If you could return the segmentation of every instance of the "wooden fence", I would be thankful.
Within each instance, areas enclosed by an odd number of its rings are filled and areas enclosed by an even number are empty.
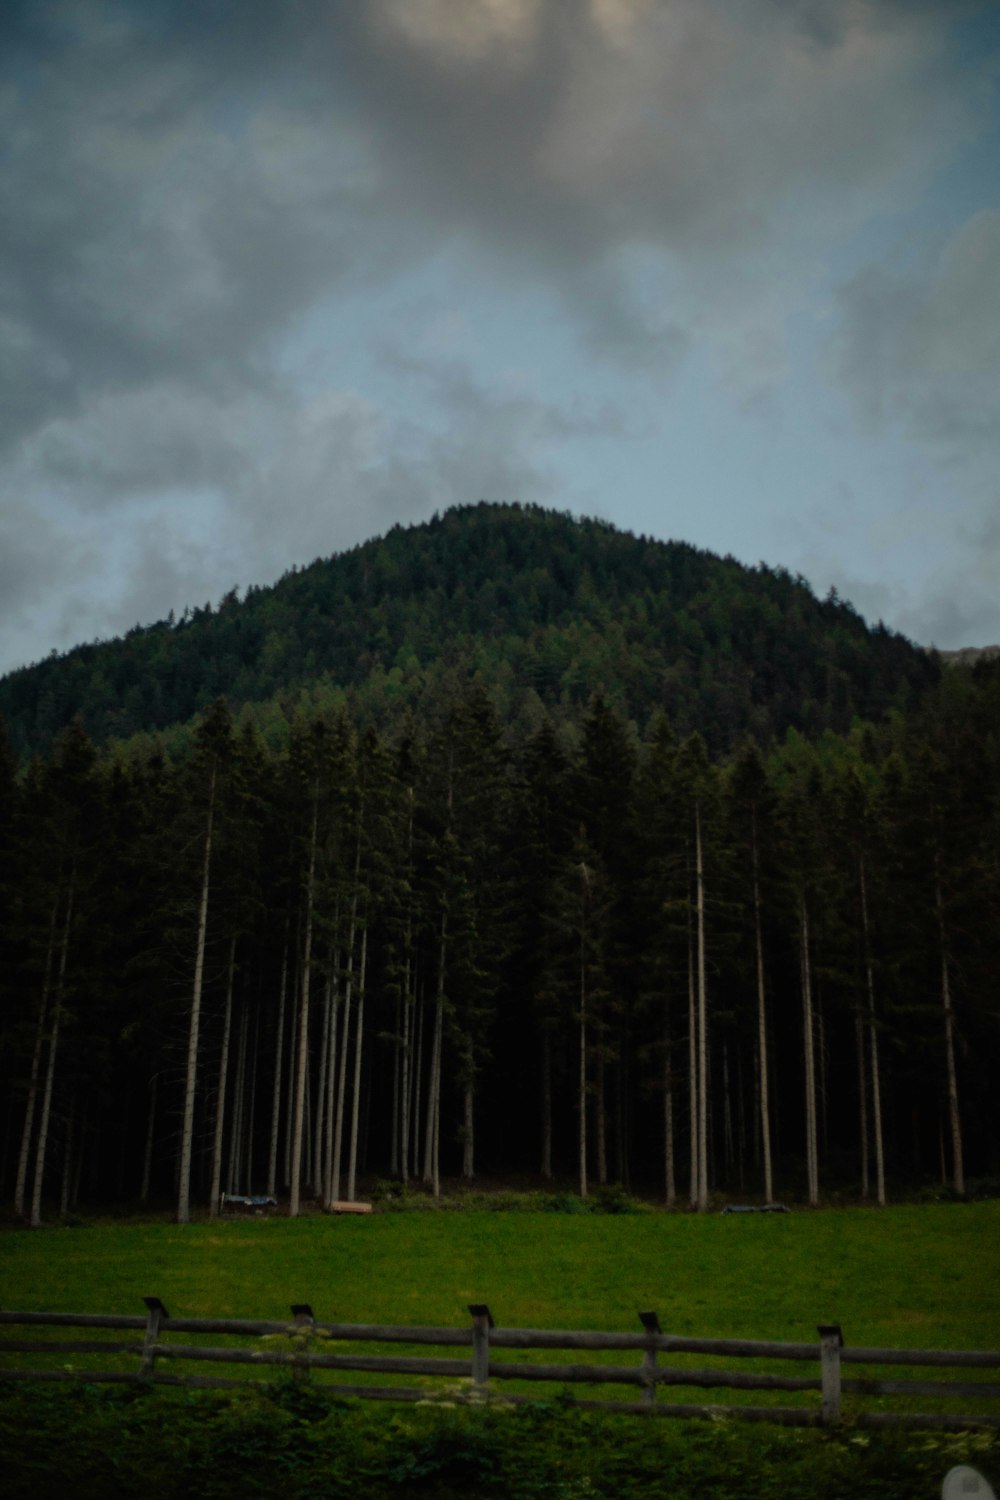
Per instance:
[[[470,1325],[452,1328],[317,1322],[307,1304],[293,1304],[291,1321],[171,1317],[159,1298],[147,1297],[147,1316],[0,1311],[0,1328],[94,1330],[103,1338],[0,1338],[0,1381],[27,1380],[135,1383],[202,1388],[247,1386],[247,1378],[195,1373],[200,1364],[272,1367],[300,1380],[319,1374],[329,1394],[398,1401],[454,1400],[476,1402],[494,1398],[500,1382],[542,1382],[563,1388],[581,1385],[636,1388],[639,1398],[578,1399],[580,1407],[686,1418],[729,1418],[805,1426],[833,1426],[845,1419],[856,1425],[959,1429],[1000,1427],[1000,1385],[982,1378],[962,1380],[886,1375],[886,1367],[987,1371],[1000,1369],[1000,1351],[907,1350],[845,1346],[839,1326],[820,1325],[814,1343],[675,1336],[662,1331],[655,1312],[640,1312],[641,1332],[560,1331],[496,1327],[487,1305],[472,1305]],[[671,1389],[801,1393],[802,1405],[698,1404],[664,1400],[663,1392]],[[631,1354],[632,1363],[571,1362],[547,1363],[511,1358],[502,1351],[561,1351],[574,1359],[582,1352]],[[364,1372],[365,1377],[435,1377],[437,1385],[349,1384],[328,1372]],[[464,1350],[460,1356],[358,1352],[370,1344]],[[816,1366],[815,1372],[800,1375],[733,1368],[743,1361]],[[256,1341],[252,1346],[181,1341],[182,1335]],[[26,1368],[13,1359],[26,1354],[63,1362]],[[957,1398],[973,1403],[976,1410],[958,1415],[946,1407]],[[503,1392],[503,1401],[523,1403],[537,1398],[520,1391]],[[933,1411],[912,1411],[913,1398],[934,1398]],[[726,1361],[707,1368],[686,1363],[691,1356]],[[109,1356],[134,1362],[131,1368],[107,1368]],[[863,1375],[844,1375],[845,1367],[865,1366]]]

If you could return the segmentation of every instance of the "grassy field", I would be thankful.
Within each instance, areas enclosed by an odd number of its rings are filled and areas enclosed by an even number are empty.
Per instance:
[[[158,1294],[173,1314],[285,1318],[291,1302],[309,1301],[319,1320],[465,1325],[469,1301],[488,1301],[499,1325],[637,1330],[637,1310],[655,1307],[665,1331],[812,1341],[818,1322],[839,1321],[850,1343],[995,1349],[1000,1343],[1000,1203],[981,1203],[763,1216],[612,1215],[480,1212],[379,1214],[364,1218],[243,1220],[189,1225],[130,1222],[0,1233],[0,1307],[73,1311],[142,1312],[142,1295]],[[503,1500],[686,1497],[914,1500],[939,1494],[942,1476],[953,1463],[974,1462],[996,1484],[1000,1475],[998,1441],[991,1436],[799,1431],[731,1423],[654,1422],[567,1409],[555,1393],[528,1408],[479,1410],[330,1403],[311,1389],[280,1382],[270,1389],[231,1395],[150,1392],[90,1387],[0,1387],[0,1442],[8,1494],[36,1499],[72,1489],[76,1500],[141,1494],[151,1500],[272,1494],[432,1500],[474,1494]]]
[[[292,1302],[308,1301],[320,1321],[462,1324],[469,1302],[488,1301],[498,1325],[636,1330],[639,1309],[656,1309],[664,1331],[702,1336],[812,1339],[818,1322],[840,1322],[848,1343],[930,1347],[997,1347],[1000,1343],[1000,1202],[760,1216],[602,1215],[468,1212],[221,1221],[179,1227],[168,1223],[99,1223],[88,1227],[0,1233],[0,1307],[100,1312],[142,1312],[141,1297],[155,1293],[176,1316],[285,1317]]]

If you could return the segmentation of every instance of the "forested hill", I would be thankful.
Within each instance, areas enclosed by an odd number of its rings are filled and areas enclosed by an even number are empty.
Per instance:
[[[233,704],[271,704],[280,718],[306,688],[346,705],[355,719],[379,723],[420,702],[451,675],[482,675],[503,718],[537,717],[538,701],[558,715],[574,715],[599,687],[618,710],[644,724],[655,707],[665,709],[678,735],[699,729],[715,752],[727,751],[749,731],[764,745],[791,726],[813,733],[908,706],[939,675],[936,661],[881,625],[871,630],[847,602],[816,599],[804,581],[765,566],[750,568],[679,542],[663,543],[536,507],[481,504],[464,507],[289,573],[273,586],[237,593],[106,643],[83,645],[0,679],[0,708],[16,754],[45,749],[76,714],[97,742],[185,722],[222,693]]]

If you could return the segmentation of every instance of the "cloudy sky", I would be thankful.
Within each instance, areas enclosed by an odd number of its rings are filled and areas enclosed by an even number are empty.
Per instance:
[[[0,670],[197,605],[462,501],[518,499],[603,517],[631,530],[788,567],[919,641],[946,647],[1000,641],[1000,5],[988,0],[185,0],[6,0],[0,37]]]

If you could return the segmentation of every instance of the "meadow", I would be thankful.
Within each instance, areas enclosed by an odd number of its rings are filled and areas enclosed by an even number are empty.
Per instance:
[[[807,1212],[770,1216],[616,1215],[473,1211],[201,1222],[182,1227],[164,1222],[112,1222],[0,1234],[0,1307],[59,1311],[142,1312],[142,1296],[157,1294],[174,1315],[286,1318],[291,1302],[307,1301],[322,1320],[466,1325],[469,1302],[488,1302],[499,1325],[637,1330],[639,1309],[656,1309],[665,1332],[811,1341],[820,1322],[839,1322],[849,1343],[935,1348],[996,1348],[1000,1343],[1000,1202]],[[929,1496],[940,1492],[940,1476],[952,1461],[973,1461],[997,1481],[997,1445],[993,1437],[797,1432],[722,1423],[653,1422],[572,1411],[552,1392],[534,1407],[511,1413],[337,1403],[282,1383],[270,1394],[230,1395],[0,1387],[0,1435],[16,1494],[44,1495],[56,1447],[81,1499],[88,1494],[204,1495],[290,1493],[342,1495],[605,1495],[772,1494]]]
[[[158,1295],[174,1315],[283,1318],[292,1302],[309,1301],[318,1320],[462,1325],[470,1302],[488,1302],[499,1325],[634,1330],[639,1309],[656,1309],[664,1331],[689,1335],[811,1340],[819,1322],[840,1322],[848,1343],[928,1347],[996,1347],[1000,1340],[1000,1202],[981,1202],[746,1216],[667,1214],[619,1215],[504,1212],[380,1213],[362,1216],[215,1220],[181,1226],[163,1222],[99,1222],[86,1226],[0,1233],[0,1307],[141,1314],[144,1295]]]

